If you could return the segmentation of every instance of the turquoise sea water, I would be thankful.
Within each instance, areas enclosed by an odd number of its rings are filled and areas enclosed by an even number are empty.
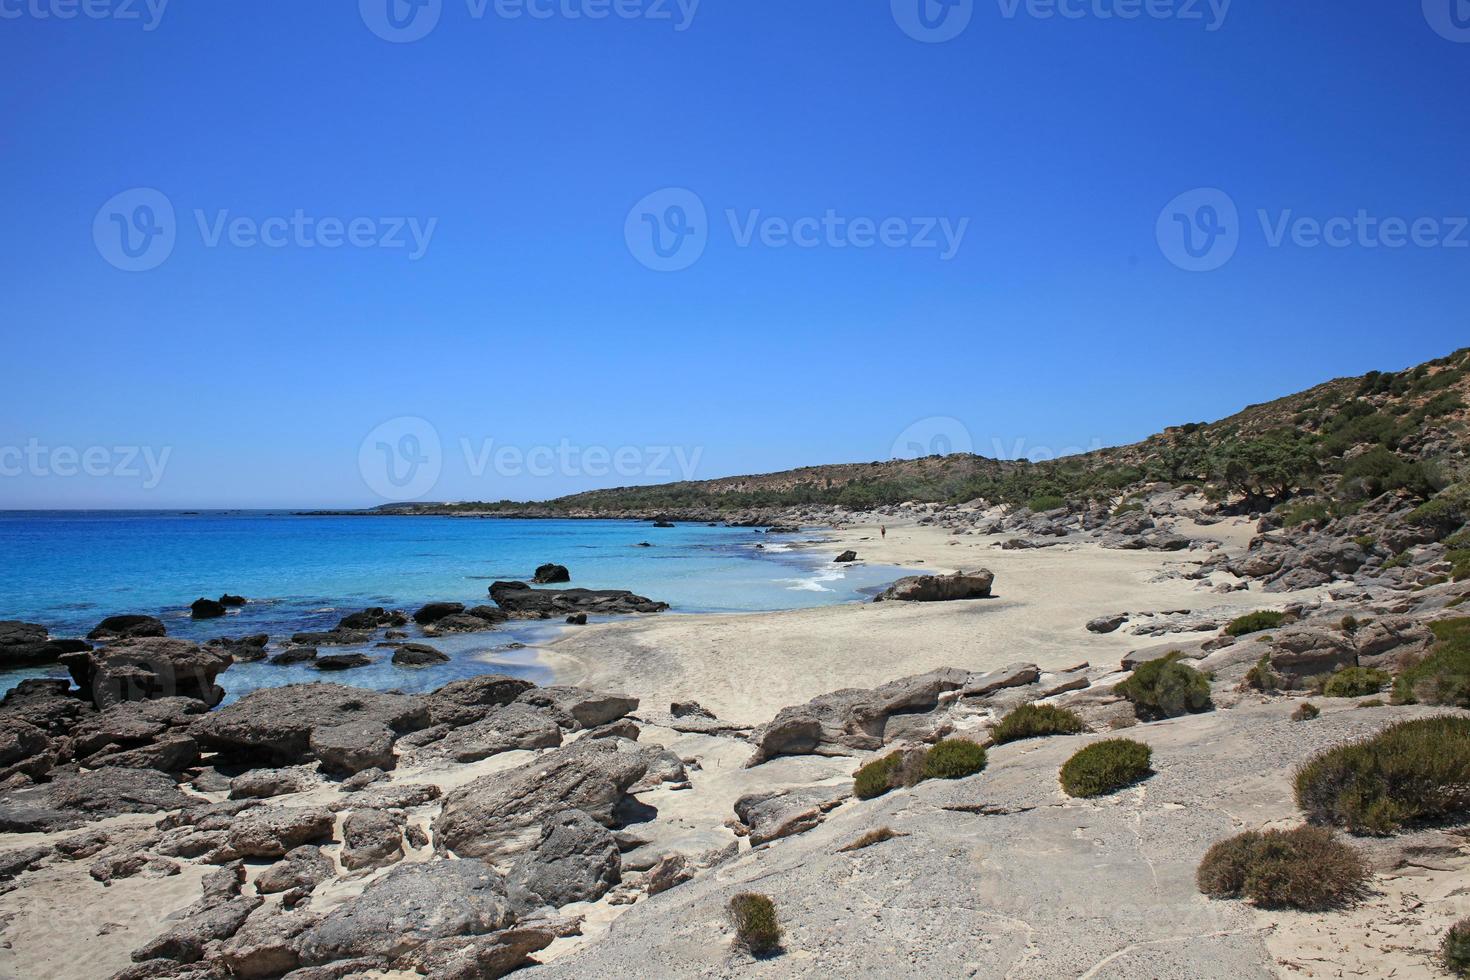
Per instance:
[[[673,613],[763,611],[859,601],[902,572],[890,567],[832,565],[833,549],[789,550],[791,543],[821,534],[767,535],[747,529],[684,524],[669,529],[632,521],[542,521],[421,517],[310,517],[278,512],[0,512],[0,618],[43,623],[57,636],[83,636],[102,618],[117,613],[147,613],[164,619],[171,635],[198,640],[263,633],[284,641],[292,632],[331,629],[344,614],[370,605],[411,610],[433,599],[488,605],[488,584],[497,579],[528,580],[537,564],[555,562],[569,566],[575,587],[627,589],[672,604]],[[566,629],[561,623],[512,623],[491,632],[428,641],[453,657],[450,664],[420,669],[395,668],[385,648],[359,648],[375,659],[373,666],[329,676],[305,666],[233,665],[220,679],[231,699],[257,687],[324,679],[379,689],[429,690],[455,678],[493,670],[549,680],[529,649]],[[223,619],[194,622],[187,612],[193,599],[228,593],[245,595],[251,602]],[[26,676],[45,676],[46,670],[0,673],[0,691]],[[322,648],[323,654],[358,648]]]

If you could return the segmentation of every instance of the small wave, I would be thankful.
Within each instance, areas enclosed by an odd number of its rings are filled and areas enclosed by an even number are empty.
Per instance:
[[[837,581],[844,578],[843,572],[836,570],[823,570],[809,577],[803,578],[791,578],[777,579],[776,582],[788,583],[787,588],[791,591],[835,592],[821,583]]]

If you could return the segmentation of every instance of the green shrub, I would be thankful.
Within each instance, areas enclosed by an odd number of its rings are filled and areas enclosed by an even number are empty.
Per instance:
[[[1030,499],[1027,504],[1028,509],[1035,513],[1040,513],[1063,508],[1067,506],[1067,501],[1062,497],[1054,495],[1040,495]]]
[[[1462,816],[1470,811],[1470,718],[1446,716],[1402,722],[1389,726],[1372,738],[1330,749],[1313,756],[1297,771],[1295,779],[1296,802],[1312,823],[1343,826],[1356,833],[1387,834],[1412,821]]]
[[[1008,713],[992,731],[991,738],[997,745],[1024,739],[1058,735],[1078,734],[1087,730],[1086,724],[1072,711],[1049,705],[1025,704]]]
[[[1422,703],[1470,707],[1470,618],[1458,618],[1432,623],[1431,627],[1439,641],[1427,658],[1402,670],[1395,682],[1394,699],[1400,703]]]
[[[1131,676],[1115,688],[1116,692],[1133,703],[1136,713],[1142,718],[1166,718],[1206,710],[1212,706],[1208,681],[1202,673],[1178,662],[1183,653],[1175,651],[1164,657],[1138,665]]]
[[[1322,692],[1324,696],[1343,698],[1368,696],[1379,693],[1385,685],[1393,680],[1392,675],[1382,670],[1360,667],[1345,667],[1332,674],[1324,684]]]
[[[754,956],[767,956],[779,950],[782,933],[774,904],[768,896],[754,893],[739,893],[732,898],[728,906],[728,913],[736,931],[736,944]]]
[[[1326,502],[1318,500],[1309,500],[1282,506],[1280,510],[1283,527],[1295,527],[1305,523],[1312,522],[1327,521],[1330,517],[1330,512]]]
[[[1230,636],[1236,637],[1278,627],[1288,618],[1284,612],[1267,610],[1262,610],[1238,617],[1226,626],[1225,633]]]
[[[1364,551],[1370,551],[1375,547],[1377,539],[1372,535],[1360,535],[1353,539],[1355,544]]]
[[[1441,494],[1411,511],[1405,518],[1406,522],[1429,529],[1442,535],[1448,535],[1470,519],[1470,509],[1459,499]]]
[[[1284,679],[1272,669],[1269,655],[1262,655],[1255,665],[1245,675],[1244,681],[1245,687],[1265,692],[1272,692],[1280,689]]]
[[[1249,831],[1218,842],[1208,850],[1197,870],[1197,885],[1202,893],[1213,898],[1245,898],[1261,908],[1285,908],[1320,911],[1341,907],[1359,898],[1370,875],[1367,865],[1357,850],[1337,839],[1331,831],[1306,825],[1292,830]]]
[[[1126,500],[1118,505],[1112,512],[1112,516],[1119,516],[1128,513],[1144,511],[1144,505],[1142,501],[1138,500]]]
[[[1461,920],[1450,927],[1447,931],[1439,951],[1439,959],[1446,970],[1458,977],[1470,977],[1470,918]]]
[[[1316,719],[1320,714],[1320,708],[1309,702],[1304,702],[1296,708],[1291,717],[1294,721],[1306,721]]]
[[[1060,781],[1065,793],[1075,797],[1093,797],[1113,792],[1138,782],[1150,775],[1151,750],[1148,746],[1132,740],[1119,738],[1102,741],[1086,747],[1074,754],[1061,768]]]
[[[985,768],[987,761],[985,749],[973,742],[963,739],[945,739],[935,744],[928,752],[924,760],[922,772],[924,778],[957,779],[980,772]]]
[[[1381,707],[1385,706],[1385,702],[1383,700],[1376,698],[1371,698],[1358,703],[1355,707],[1362,708]]]
[[[854,792],[858,799],[866,800],[881,796],[897,786],[893,778],[902,762],[903,756],[902,752],[895,752],[860,767],[855,775]]]

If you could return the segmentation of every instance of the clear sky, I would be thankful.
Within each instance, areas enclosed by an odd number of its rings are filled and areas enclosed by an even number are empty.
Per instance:
[[[4,379],[0,387],[0,508],[371,505],[389,499],[542,498],[581,489],[971,447],[988,455],[1039,455],[1133,441],[1172,423],[1210,419],[1335,376],[1407,366],[1469,344],[1470,3],[1460,0],[1057,0],[500,0],[208,0],[0,0],[0,102]]]

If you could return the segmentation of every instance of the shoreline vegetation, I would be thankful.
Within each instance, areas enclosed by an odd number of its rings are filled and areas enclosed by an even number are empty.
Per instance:
[[[573,618],[607,608],[627,615],[572,628],[541,649],[555,685],[487,673],[416,695],[325,682],[263,689],[218,708],[231,667],[279,640],[194,644],[139,616],[71,641],[17,623],[0,626],[0,655],[55,656],[76,680],[27,681],[0,700],[0,974],[67,978],[408,977],[760,976],[798,973],[989,976],[1429,976],[1464,959],[1459,884],[1470,869],[1467,726],[1470,722],[1470,350],[1407,371],[1338,380],[1209,425],[1177,427],[1136,445],[1038,465],[943,457],[576,495],[544,506],[582,515],[721,521],[774,533],[796,550],[920,573],[876,601],[762,613],[664,615],[658,597],[566,589],[562,565],[543,565],[535,582],[491,586],[492,605],[362,610],[320,636],[400,645],[409,621],[428,633],[495,629],[510,616]],[[458,505],[403,507],[390,513],[505,516],[518,505]],[[238,596],[197,603],[202,616]]]

